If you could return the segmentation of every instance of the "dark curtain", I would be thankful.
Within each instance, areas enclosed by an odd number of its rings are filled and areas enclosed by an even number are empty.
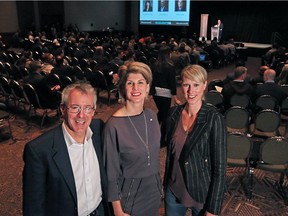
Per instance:
[[[208,37],[210,40],[211,30],[211,26],[217,24],[217,19],[221,19],[224,25],[222,38],[226,41],[229,37],[233,37],[235,41],[257,43],[273,43],[273,36],[276,35],[276,42],[277,42],[283,45],[287,45],[288,31],[288,22],[287,15],[288,2],[274,1],[246,1],[190,1],[190,23],[189,27],[161,26],[139,26],[139,32],[145,34],[152,32],[155,34],[168,34],[172,36],[175,35],[191,37],[195,32],[199,36],[201,14],[209,14],[208,25]],[[188,35],[182,35],[184,31]],[[186,27],[186,31],[182,30]]]
[[[287,35],[287,31],[288,21],[285,10],[287,10],[288,2],[251,2],[245,1],[232,4],[230,2],[223,6],[226,10],[223,10],[223,16],[219,15],[224,23],[223,35],[226,39],[231,36],[235,38],[235,40],[240,41],[246,42],[265,43],[271,43],[273,38],[272,37],[276,31],[284,44]]]

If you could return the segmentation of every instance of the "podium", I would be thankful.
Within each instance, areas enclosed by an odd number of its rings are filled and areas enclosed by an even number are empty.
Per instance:
[[[213,27],[215,26],[211,27],[211,40],[213,40],[216,36],[218,42],[219,36],[219,27]]]

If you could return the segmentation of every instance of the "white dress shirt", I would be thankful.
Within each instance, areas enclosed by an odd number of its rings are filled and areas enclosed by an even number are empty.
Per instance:
[[[73,171],[77,195],[78,216],[86,216],[98,207],[102,199],[101,179],[99,165],[97,156],[91,139],[93,134],[92,129],[88,128],[85,139],[84,144],[76,142],[70,135],[66,129],[63,122],[62,127],[64,136],[67,146],[71,164]]]

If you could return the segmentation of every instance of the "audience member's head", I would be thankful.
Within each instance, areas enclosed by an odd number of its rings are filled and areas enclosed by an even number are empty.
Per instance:
[[[265,70],[264,75],[264,79],[265,83],[267,81],[274,81],[276,74],[275,70],[271,69],[266,69],[268,70]]]
[[[240,67],[236,67],[234,74],[234,79],[237,80],[244,80],[247,74],[247,68],[242,66],[238,66]]]
[[[95,51],[95,55],[103,55],[104,51],[103,46],[96,46]]]
[[[158,54],[158,60],[161,61],[168,61],[170,57],[171,50],[169,46],[163,46],[159,49]]]
[[[57,66],[63,65],[64,61],[64,59],[61,55],[57,55],[55,59],[55,62]]]
[[[30,73],[33,72],[41,72],[42,65],[40,61],[32,61],[29,66]]]
[[[53,54],[49,53],[44,53],[42,58],[43,62],[51,64],[53,64],[54,60],[54,58]]]
[[[178,48],[179,52],[183,53],[184,51],[185,53],[185,43],[183,42],[179,44],[179,50]]]
[[[264,65],[260,67],[259,70],[259,75],[262,76],[263,76],[265,71],[268,69],[269,69],[269,67],[265,65]]]

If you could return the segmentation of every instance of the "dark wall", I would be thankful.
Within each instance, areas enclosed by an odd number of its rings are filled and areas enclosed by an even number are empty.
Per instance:
[[[16,4],[18,15],[19,30],[20,29],[22,30],[29,29],[32,27],[36,28],[35,27],[35,24],[34,19],[35,21],[34,10],[34,6],[33,2],[29,1],[17,1]]]
[[[37,29],[36,22],[35,11],[36,9],[39,15],[38,19],[39,17],[40,30],[46,29],[45,28],[45,26],[49,26],[49,27],[53,24],[57,24],[61,26],[63,25],[64,15],[64,11],[63,2],[61,1],[38,1],[36,5],[35,2],[27,1],[17,1],[16,3],[18,15],[18,19],[19,27],[22,31],[26,32],[29,30],[33,30]]]
[[[48,2],[43,1],[39,1],[39,7],[40,17],[41,23],[51,26],[53,24],[57,24],[61,26],[64,24],[64,6],[63,2],[52,1]]]

